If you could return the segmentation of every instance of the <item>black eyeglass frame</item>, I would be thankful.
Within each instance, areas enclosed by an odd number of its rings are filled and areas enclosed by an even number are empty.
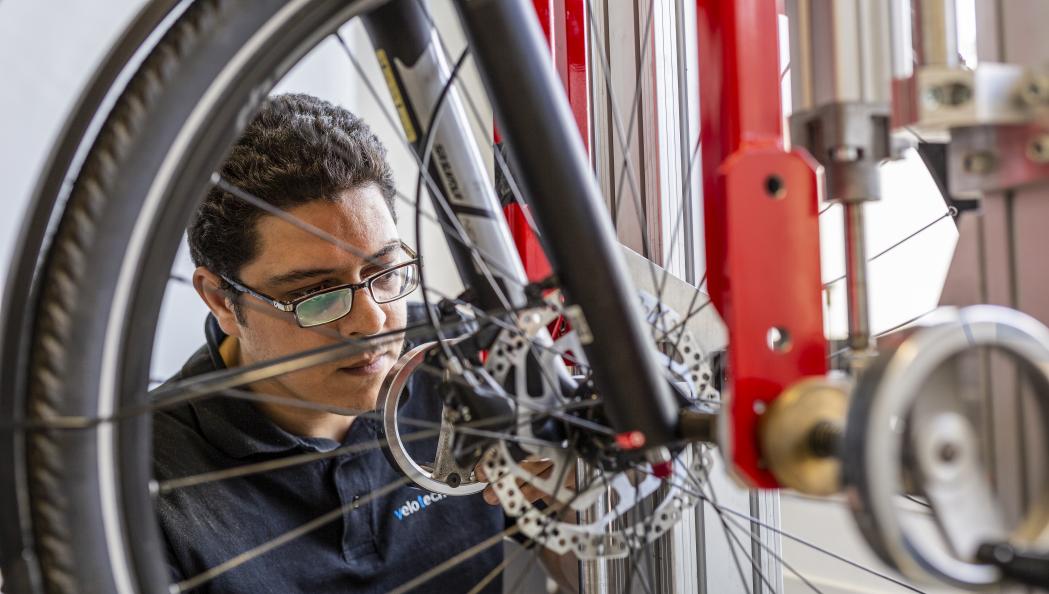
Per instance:
[[[297,324],[303,328],[315,327],[336,321],[348,315],[352,310],[353,300],[357,291],[365,287],[373,301],[378,304],[390,303],[405,298],[418,288],[418,283],[410,290],[395,298],[381,301],[375,298],[371,285],[376,279],[389,273],[410,266],[421,267],[421,262],[416,252],[409,246],[402,242],[400,247],[404,250],[410,259],[379,271],[358,283],[349,283],[336,286],[314,292],[289,301],[279,300],[247,286],[224,275],[218,276],[238,292],[247,294],[269,304],[280,311],[294,314]],[[307,300],[348,288],[350,291],[350,310],[337,318],[324,322],[307,326],[302,323],[296,312],[298,306]],[[417,271],[416,278],[420,276]]]

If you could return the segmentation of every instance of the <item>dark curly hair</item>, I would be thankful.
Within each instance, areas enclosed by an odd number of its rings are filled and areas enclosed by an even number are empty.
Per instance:
[[[376,136],[362,120],[346,110],[321,99],[306,94],[285,94],[268,98],[235,145],[219,171],[223,180],[275,207],[285,210],[317,200],[335,201],[340,192],[373,184],[379,188],[393,216],[395,190],[391,168],[386,160],[386,150]],[[236,280],[240,270],[255,258],[259,245],[255,224],[265,212],[214,185],[197,210],[188,229],[188,241],[193,262],[219,275]],[[230,291],[231,287],[224,283],[223,289]]]

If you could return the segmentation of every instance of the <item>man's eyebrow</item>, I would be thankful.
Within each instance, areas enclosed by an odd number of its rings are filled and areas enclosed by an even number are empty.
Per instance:
[[[309,268],[305,269],[298,269],[270,277],[268,283],[271,286],[281,286],[303,281],[337,274],[339,271],[333,268]],[[401,245],[400,240],[393,240],[365,259],[367,264],[385,264],[379,261],[398,249]]]
[[[368,264],[384,264],[377,261],[389,255],[401,246],[401,241],[397,240],[392,240],[379,250],[367,258]]]
[[[310,269],[298,269],[270,277],[267,284],[271,286],[279,286],[320,277],[331,276],[339,272],[335,269],[331,268],[312,268]]]

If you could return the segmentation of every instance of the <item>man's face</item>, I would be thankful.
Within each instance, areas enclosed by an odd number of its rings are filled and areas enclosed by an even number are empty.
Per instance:
[[[316,290],[348,283],[357,283],[383,269],[407,259],[400,245],[397,228],[380,192],[373,184],[365,187],[342,192],[336,201],[318,200],[289,210],[288,214],[345,242],[358,253],[352,253],[277,217],[264,215],[257,223],[258,250],[255,259],[241,269],[239,281],[278,300],[289,301]],[[354,293],[351,313],[338,320],[315,328],[300,328],[294,318],[246,295],[241,295],[244,324],[238,324],[241,364],[265,361],[335,343],[342,338],[363,338],[404,328],[406,321],[406,299],[377,305],[365,288]],[[343,360],[307,368],[255,386],[257,390],[305,399],[315,403],[365,410],[374,409],[381,383],[399,355],[403,340],[397,336],[374,341],[366,352]],[[369,262],[366,254],[380,263]]]

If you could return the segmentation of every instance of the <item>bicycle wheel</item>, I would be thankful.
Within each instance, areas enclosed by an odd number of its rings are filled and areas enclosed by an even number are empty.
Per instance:
[[[17,426],[16,439],[24,436],[26,481],[20,483],[30,514],[19,522],[32,532],[36,557],[7,572],[15,587],[34,587],[36,578],[46,591],[158,591],[166,588],[167,576],[160,559],[160,539],[155,523],[142,519],[152,512],[149,451],[151,399],[142,389],[148,382],[149,352],[140,346],[150,342],[165,282],[178,240],[198,197],[212,184],[212,171],[269,88],[298,58],[349,18],[372,5],[364,1],[342,6],[319,2],[253,4],[202,2],[189,6],[164,35],[122,93],[87,156],[62,215],[40,276],[42,289],[31,341],[26,423]],[[84,344],[109,345],[86,352],[67,347]],[[122,287],[121,276],[132,284]]]
[[[41,291],[33,331],[25,350],[27,394],[26,415],[13,415],[12,442],[26,449],[13,480],[26,513],[17,520],[32,548],[5,548],[4,555],[19,554],[19,562],[3,566],[15,591],[79,592],[158,592],[170,589],[161,536],[153,519],[156,494],[180,489],[179,481],[152,483],[150,414],[157,404],[146,391],[155,326],[177,245],[196,203],[210,186],[224,183],[213,176],[217,166],[275,81],[322,39],[336,32],[345,21],[379,4],[375,2],[226,2],[207,0],[191,4],[164,35],[119,98],[78,173],[39,276]],[[631,456],[601,458],[610,443],[610,425],[605,415],[576,414],[568,404],[540,400],[544,407],[528,416],[516,410],[511,428],[527,420],[528,434],[501,427],[496,442],[513,461],[513,448],[545,434],[532,423],[542,415],[558,417],[569,429],[592,438],[578,453],[603,472],[584,477],[580,491],[606,480],[617,498],[639,504],[635,519],[617,509],[627,527],[608,540],[594,539],[575,550],[581,556],[624,556],[629,560],[627,586],[636,585],[631,573],[651,573],[649,544],[699,499],[714,503],[742,582],[775,589],[755,565],[759,578],[745,579],[740,565],[760,552],[743,544],[702,475],[709,471],[709,459],[680,457],[679,447],[672,448],[675,459],[687,460],[672,471],[672,489],[660,492],[652,482],[615,480],[625,468],[653,473],[651,462]],[[586,306],[579,311],[553,300],[483,307],[423,286],[426,296],[469,308],[475,324],[490,324],[492,358],[484,364],[503,385],[510,385],[509,369],[525,370],[533,355],[549,371],[565,356],[586,374],[590,364],[582,358],[586,319],[600,333],[610,315]],[[654,342],[635,335],[617,345],[648,349],[650,341],[659,344],[666,373],[700,400],[713,400],[700,351],[681,328],[706,306],[694,296],[676,317],[663,310],[664,273],[651,268],[653,299],[642,304]],[[467,247],[459,259],[467,281],[483,287],[491,276],[499,277],[489,298],[525,288],[506,281],[490,251],[480,249],[439,206],[433,215],[453,246]],[[575,334],[560,342],[547,343],[537,320],[517,327],[506,320],[522,308],[547,323],[560,313],[573,323]],[[439,195],[449,193],[441,172],[429,168],[426,133],[418,134],[422,186]],[[182,385],[181,393],[167,392],[170,399],[201,397],[221,387],[234,388],[245,379],[231,373],[210,384]],[[523,519],[516,528],[547,546],[568,550],[572,538],[594,535],[570,534],[564,543],[554,529],[525,529]],[[459,554],[404,581],[402,588],[425,587],[428,579],[453,566]],[[565,284],[583,282],[593,259],[575,253],[574,268],[562,271]],[[558,461],[558,478],[544,487],[564,504],[571,500],[560,484],[575,450]],[[237,567],[238,563],[207,574],[186,577],[176,589],[188,591]],[[441,339],[453,327],[431,322],[420,325],[413,339]],[[638,364],[620,349],[605,349],[620,358],[621,376],[629,380]],[[525,506],[508,481],[498,491],[505,505]],[[561,154],[548,138],[537,140],[527,153]],[[484,539],[461,552],[475,554],[498,542]],[[346,340],[330,353],[349,353],[363,346]],[[518,393],[535,393],[526,378],[517,379]],[[247,552],[253,559],[273,549],[268,545]],[[531,507],[521,518],[541,519],[542,512]],[[420,132],[437,128],[433,117],[418,128]],[[575,223],[593,217],[593,212],[570,217]],[[433,106],[436,114],[444,91],[440,88]],[[516,478],[536,482],[535,475],[524,473]],[[416,208],[416,196],[401,199]],[[754,539],[752,531],[744,529],[742,539]],[[187,476],[183,484],[207,479]],[[554,244],[553,256],[566,250]],[[626,284],[612,275],[611,285]],[[566,234],[578,229],[569,221]]]

